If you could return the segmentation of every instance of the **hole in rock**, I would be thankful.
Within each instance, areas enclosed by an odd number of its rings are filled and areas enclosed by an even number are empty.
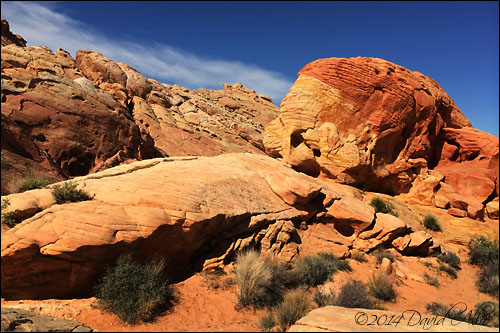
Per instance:
[[[316,157],[320,157],[321,155],[321,151],[318,149],[313,149],[313,155]]]
[[[304,140],[302,136],[301,132],[296,132],[291,135],[290,143],[293,148],[294,146],[294,148],[300,145]]]

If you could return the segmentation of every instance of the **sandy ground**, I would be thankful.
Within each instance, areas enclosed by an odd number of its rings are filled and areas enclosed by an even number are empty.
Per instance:
[[[258,324],[259,318],[265,314],[266,310],[235,309],[236,300],[236,286],[224,283],[229,276],[216,277],[197,274],[175,286],[177,301],[173,308],[152,322],[133,326],[122,323],[118,317],[99,308],[95,298],[75,300],[13,301],[2,300],[1,305],[22,307],[39,313],[76,320],[100,331],[192,331],[260,331]],[[479,292],[475,284],[478,268],[462,262],[457,279],[453,279],[443,272],[439,272],[436,258],[425,259],[434,266],[427,266],[417,257],[398,257],[415,276],[423,277],[424,273],[437,277],[441,286],[437,287],[410,279],[400,280],[394,285],[397,296],[396,301],[380,303],[382,307],[394,311],[416,310],[423,314],[427,312],[425,305],[432,302],[439,302],[450,305],[460,302],[467,304],[468,309],[473,309],[475,304],[481,301],[497,301],[490,296]],[[377,269],[375,258],[371,255],[368,262],[362,263],[350,259],[352,272],[338,272],[333,277],[333,281],[327,282],[334,290],[351,278],[367,282],[371,273]],[[216,289],[215,284],[219,285]]]

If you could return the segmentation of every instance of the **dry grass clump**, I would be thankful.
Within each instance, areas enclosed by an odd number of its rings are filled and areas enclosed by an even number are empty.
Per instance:
[[[238,254],[236,258],[235,267],[235,280],[237,287],[237,295],[239,303],[244,307],[250,305],[261,306],[265,305],[267,298],[267,294],[273,285],[272,280],[273,274],[270,266],[265,264],[257,251],[247,251]]]
[[[309,296],[307,294],[306,290],[300,288],[288,291],[284,296],[283,301],[277,308],[277,321],[280,326],[281,330],[285,331],[287,328],[305,315],[309,308],[310,304]]]
[[[375,298],[385,301],[392,301],[395,297],[395,293],[391,282],[389,276],[382,272],[377,272],[371,275],[368,283],[370,292]]]

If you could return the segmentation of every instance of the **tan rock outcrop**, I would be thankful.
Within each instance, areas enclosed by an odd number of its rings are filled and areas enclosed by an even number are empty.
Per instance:
[[[30,175],[55,181],[91,173],[134,160],[164,156],[180,156],[191,155],[210,156],[230,152],[250,152],[263,154],[262,135],[265,125],[277,116],[278,108],[267,98],[237,83],[220,91],[201,89],[194,92],[176,85],[170,86],[147,78],[125,63],[117,63],[95,51],[79,50],[74,61],[68,52],[61,49],[54,52],[45,47],[36,46],[26,47],[9,31],[7,21],[2,21],[2,195],[15,192],[25,177]]]
[[[8,22],[3,18],[1,18],[1,45],[2,47],[6,45],[13,44],[24,47],[25,45],[26,47],[26,42],[21,36],[13,34],[10,30]]]
[[[359,234],[344,235],[341,231],[350,228],[355,231],[361,226],[376,223],[373,209],[362,201],[361,192],[348,186],[321,180],[296,172],[282,162],[266,156],[246,153],[242,154],[226,154],[213,157],[185,157],[149,159],[119,166],[73,180],[88,193],[95,196],[94,200],[56,205],[49,189],[36,190],[7,196],[11,203],[7,211],[15,211],[26,219],[10,230],[2,232],[1,273],[2,297],[9,298],[77,297],[87,293],[106,266],[113,262],[120,253],[131,251],[144,262],[158,255],[166,258],[170,276],[176,281],[198,270],[222,267],[232,261],[237,252],[250,248],[260,248],[262,252],[272,254],[288,262],[303,255],[327,250],[344,257],[348,256],[349,246]],[[380,216],[380,232],[372,236],[388,239],[384,229],[392,230]],[[288,179],[278,191],[269,177],[271,173],[276,179]],[[418,245],[418,249],[424,252],[426,244],[431,244],[431,239],[426,239],[427,243]]]

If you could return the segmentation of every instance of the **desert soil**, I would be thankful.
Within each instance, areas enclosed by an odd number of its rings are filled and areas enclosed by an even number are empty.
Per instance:
[[[121,332],[128,331],[259,331],[258,320],[267,310],[237,309],[236,286],[225,282],[232,275],[218,277],[196,274],[190,278],[175,285],[177,301],[171,309],[151,323],[145,323],[133,326],[121,322],[118,317],[99,308],[95,298],[66,300],[53,299],[40,301],[31,300],[9,301],[2,299],[1,305],[7,307],[20,307],[44,314],[75,320],[91,327],[96,330]],[[426,258],[434,267],[426,266],[418,257],[404,257],[402,262],[414,276],[423,277],[424,273],[437,277],[441,286],[435,287],[428,284],[410,279],[402,280],[395,285],[397,297],[395,302],[387,302],[380,304],[386,309],[395,311],[416,310],[423,314],[427,313],[425,305],[432,302],[439,302],[450,305],[460,302],[466,303],[468,309],[473,309],[475,304],[481,301],[496,301],[495,299],[478,291],[475,285],[476,277],[479,272],[478,268],[462,262],[457,279],[453,279],[443,272],[439,272],[436,258]],[[370,273],[377,269],[375,258],[370,255],[368,262],[362,263],[350,259],[352,272],[339,272],[334,275],[332,282],[326,282],[335,290],[350,278],[358,279],[364,282],[368,281]]]

